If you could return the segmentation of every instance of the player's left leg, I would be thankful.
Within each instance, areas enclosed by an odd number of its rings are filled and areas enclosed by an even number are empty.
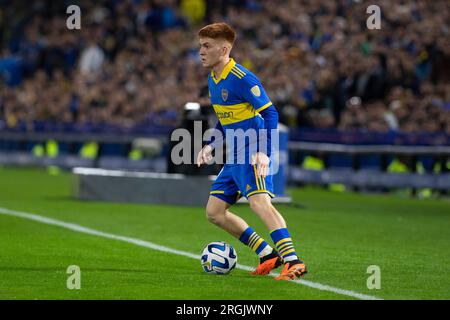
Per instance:
[[[298,256],[295,250],[292,239],[287,228],[285,220],[275,207],[271,204],[271,198],[268,193],[254,193],[248,197],[251,209],[258,215],[268,228],[272,239],[285,264],[283,271],[276,279],[279,280],[292,280],[307,273],[306,266],[302,260]]]

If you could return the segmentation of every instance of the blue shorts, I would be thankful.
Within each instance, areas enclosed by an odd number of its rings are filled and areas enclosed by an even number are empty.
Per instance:
[[[275,196],[273,193],[273,189],[272,174],[264,178],[261,177],[257,178],[256,171],[256,166],[249,164],[234,164],[232,165],[225,165],[219,173],[211,188],[210,194],[232,205],[238,201],[241,196],[245,196],[247,198],[253,194],[266,193],[273,198]]]

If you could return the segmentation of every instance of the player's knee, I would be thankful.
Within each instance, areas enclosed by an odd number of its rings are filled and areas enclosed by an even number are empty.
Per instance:
[[[206,217],[208,221],[214,224],[220,224],[221,218],[223,217],[224,213],[223,211],[215,208],[212,208],[207,206],[206,211]]]
[[[270,211],[274,211],[272,209],[273,207],[270,201],[264,201],[266,200],[261,198],[259,199],[252,199],[250,202],[250,206],[253,211],[256,212]]]
[[[264,206],[258,201],[251,201],[250,204],[250,208],[255,212],[261,212],[259,211],[263,210]]]

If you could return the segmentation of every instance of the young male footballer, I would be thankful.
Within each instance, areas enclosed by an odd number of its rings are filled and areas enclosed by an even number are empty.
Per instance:
[[[273,195],[272,175],[269,175],[272,129],[276,130],[278,122],[278,112],[270,100],[257,77],[230,57],[230,53],[236,37],[235,31],[225,23],[216,23],[205,26],[198,33],[201,63],[204,67],[213,69],[208,78],[209,93],[212,105],[219,120],[216,127],[224,136],[225,140],[230,133],[238,132],[261,131],[264,135],[255,135],[257,148],[254,153],[245,155],[246,162],[226,163],[212,186],[206,209],[206,213],[208,220],[237,238],[252,249],[260,257],[260,263],[251,274],[258,275],[266,275],[272,270],[284,264],[283,272],[275,279],[282,280],[293,280],[307,272],[305,263],[298,257],[284,219],[271,202]],[[248,199],[251,208],[262,220],[268,228],[275,247],[274,249],[262,238],[241,218],[228,210],[238,200],[241,195]],[[197,157],[197,166],[210,162],[212,158],[212,150],[221,143],[219,138],[202,148]],[[233,150],[233,157],[242,154],[243,150]],[[266,144],[264,150],[258,146]],[[252,142],[248,142],[245,147],[251,146]],[[267,142],[259,141],[263,139]]]

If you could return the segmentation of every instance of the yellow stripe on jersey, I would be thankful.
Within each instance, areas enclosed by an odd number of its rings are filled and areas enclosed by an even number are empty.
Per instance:
[[[242,77],[244,76],[240,75],[232,70],[231,71],[232,75],[233,74],[240,79],[242,79]]]
[[[256,111],[259,112],[267,108],[272,105],[272,103],[270,100],[269,102],[262,106],[257,109]]]
[[[236,66],[235,65],[232,69],[232,71],[233,71],[242,76],[242,77],[246,75],[246,73],[241,70]]]
[[[236,63],[232,58],[230,60],[225,67],[222,72],[218,79],[216,79],[216,76],[212,70],[211,73],[211,77],[215,84],[218,84],[222,79],[226,79],[231,70],[235,67]]]
[[[259,113],[255,111],[251,104],[247,102],[233,105],[221,105],[213,104],[213,107],[217,116],[219,120],[222,125],[226,125],[231,124],[249,119],[259,115]]]

